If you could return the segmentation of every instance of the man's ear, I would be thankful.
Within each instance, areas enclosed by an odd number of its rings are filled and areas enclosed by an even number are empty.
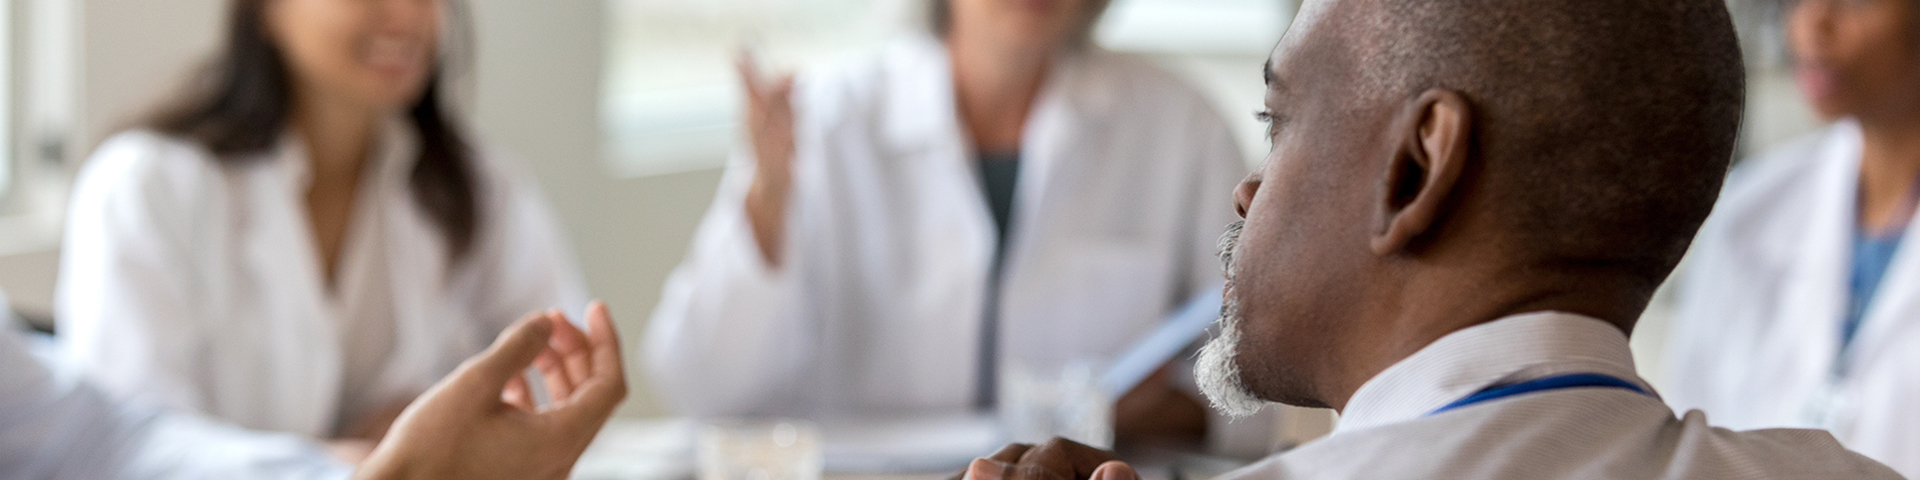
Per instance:
[[[1470,105],[1458,92],[1434,88],[1411,100],[1393,122],[1391,135],[1397,140],[1388,164],[1377,216],[1378,222],[1371,240],[1371,248],[1379,256],[1407,250],[1416,239],[1432,231],[1448,206],[1447,200],[1457,184],[1468,160],[1473,123]]]

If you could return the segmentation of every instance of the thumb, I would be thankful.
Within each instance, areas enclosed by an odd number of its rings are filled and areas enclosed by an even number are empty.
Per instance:
[[[528,315],[505,330],[488,349],[472,359],[457,375],[460,383],[478,382],[482,388],[496,391],[504,388],[508,381],[522,373],[548,345],[553,328],[547,316],[538,313]]]
[[[1140,478],[1135,470],[1128,464],[1120,461],[1108,461],[1098,466],[1092,473],[1089,480],[1140,480]]]
[[[780,102],[779,107],[790,108],[791,98],[795,82],[793,75],[783,75],[772,82],[767,88],[767,96],[776,101]]]

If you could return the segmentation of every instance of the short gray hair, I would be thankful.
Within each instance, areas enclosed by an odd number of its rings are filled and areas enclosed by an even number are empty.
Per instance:
[[[1536,1],[1526,0],[1366,0],[1378,9],[1349,37],[1361,80],[1357,93],[1364,102],[1377,104],[1416,97],[1433,87],[1457,91],[1475,105],[1475,149],[1489,165],[1482,173],[1503,185],[1509,215],[1530,244],[1574,261],[1624,263],[1645,269],[1656,284],[1688,248],[1693,233],[1711,207],[1730,160],[1743,108],[1745,71],[1729,14],[1722,0]]]

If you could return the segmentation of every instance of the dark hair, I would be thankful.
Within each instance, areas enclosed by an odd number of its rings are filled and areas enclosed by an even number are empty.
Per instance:
[[[199,143],[224,163],[246,162],[275,147],[290,122],[292,96],[290,76],[284,57],[264,31],[265,0],[234,0],[231,9],[226,46],[203,71],[197,82],[147,123],[150,128]],[[480,219],[477,204],[477,189],[470,147],[442,107],[440,80],[446,69],[437,65],[418,101],[408,109],[408,116],[419,138],[419,154],[408,181],[415,200],[446,236],[453,258],[460,258],[472,247]]]
[[[1071,47],[1077,48],[1082,47],[1090,43],[1093,30],[1099,19],[1109,5],[1111,0],[1088,0],[1085,6],[1089,11],[1068,41]],[[930,30],[942,39],[946,38],[950,32],[952,20],[952,13],[951,0],[931,0],[928,19]]]

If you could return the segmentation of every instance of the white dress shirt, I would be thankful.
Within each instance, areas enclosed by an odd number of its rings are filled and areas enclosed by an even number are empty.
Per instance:
[[[1353,395],[1334,434],[1227,475],[1225,479],[1544,479],[1549,478],[1644,479],[1897,479],[1902,477],[1882,465],[1842,447],[1829,433],[1817,430],[1778,429],[1736,432],[1707,425],[1706,414],[1695,410],[1679,418],[1655,396],[1620,388],[1589,387],[1539,391],[1466,406],[1436,414],[1431,412],[1488,387],[1574,373],[1609,375],[1653,391],[1636,375],[1626,335],[1606,322],[1573,314],[1545,312],[1510,317],[1450,333],[1369,380]]]
[[[1667,398],[1676,409],[1705,409],[1730,428],[1798,427],[1827,429],[1846,446],[1889,465],[1908,476],[1920,476],[1920,372],[1920,246],[1920,221],[1910,223],[1864,313],[1849,350],[1841,353],[1842,325],[1849,309],[1863,135],[1856,121],[1840,121],[1820,132],[1743,163],[1733,171],[1713,213],[1702,228],[1678,283],[1676,315],[1666,360]]]
[[[348,466],[330,460],[314,442],[291,435],[250,432],[185,414],[164,413],[161,409],[123,404],[108,398],[69,369],[52,368],[29,355],[25,344],[6,322],[0,322],[0,478],[15,480],[202,479],[344,479],[350,474]]]
[[[975,172],[978,159],[960,124],[946,47],[933,38],[918,37],[893,44],[883,51],[806,73],[795,86],[796,150],[782,267],[766,266],[742,207],[756,165],[747,151],[736,156],[684,262],[668,280],[647,336],[646,360],[662,396],[681,413],[700,415],[783,414],[945,414],[972,411],[979,389],[983,320],[996,246],[996,228]],[[1068,361],[1112,359],[1193,296],[1223,282],[1216,254],[1217,237],[1234,218],[1231,193],[1248,169],[1221,116],[1198,92],[1144,58],[1095,49],[1060,60],[1039,93],[1024,133],[999,305],[999,365],[1055,376]]]
[[[418,156],[414,132],[405,123],[388,121],[361,178],[331,288],[311,228],[304,199],[310,187],[309,163],[297,135],[288,134],[276,149],[243,162],[221,162],[196,143],[143,130],[125,132],[104,142],[80,173],[70,205],[56,300],[59,336],[72,364],[110,393],[171,408],[201,412],[248,428],[330,437],[359,416],[408,401],[486,345],[504,327],[528,312],[558,307],[578,308],[585,303],[584,288],[565,238],[531,177],[480,150],[471,163],[479,220],[470,251],[455,263],[445,236],[414,199],[408,179]]]

